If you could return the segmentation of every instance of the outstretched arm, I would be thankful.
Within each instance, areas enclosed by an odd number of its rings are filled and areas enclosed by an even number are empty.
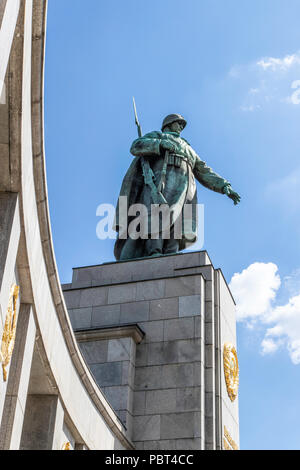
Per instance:
[[[230,183],[212,170],[211,168],[207,166],[205,162],[203,161],[197,155],[195,166],[193,171],[196,179],[203,185],[209,189],[222,194],[226,194],[230,198],[231,198],[236,206],[240,201],[240,197],[232,188]]]
[[[226,186],[225,186],[223,190],[223,193],[227,195],[229,198],[233,200],[234,204],[235,205],[236,205],[240,202],[241,198],[239,194],[233,190],[230,184]]]

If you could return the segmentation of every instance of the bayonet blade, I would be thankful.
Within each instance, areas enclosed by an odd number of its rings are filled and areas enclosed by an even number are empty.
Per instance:
[[[139,137],[142,137],[142,130],[138,119],[136,106],[135,99],[133,96],[133,102],[135,118],[135,122],[138,129],[138,133]]]

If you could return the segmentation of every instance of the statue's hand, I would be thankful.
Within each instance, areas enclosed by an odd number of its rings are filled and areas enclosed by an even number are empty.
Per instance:
[[[167,151],[171,152],[175,152],[176,149],[174,144],[171,142],[167,140],[162,140],[160,144],[161,149]]]
[[[235,205],[236,205],[240,202],[241,198],[238,193],[235,192],[230,185],[226,185],[223,190],[224,194],[226,194],[229,198],[233,200],[234,204]]]

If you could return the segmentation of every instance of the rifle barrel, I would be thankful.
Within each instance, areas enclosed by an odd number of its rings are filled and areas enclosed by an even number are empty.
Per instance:
[[[142,131],[141,126],[138,119],[136,107],[135,99],[133,96],[133,102],[135,118],[135,122],[138,130],[138,136],[141,137],[142,137]]]

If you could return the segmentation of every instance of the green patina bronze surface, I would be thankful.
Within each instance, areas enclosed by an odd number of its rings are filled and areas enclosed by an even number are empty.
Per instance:
[[[150,214],[151,204],[157,203],[153,188],[148,184],[145,175],[147,171],[146,164],[154,177],[156,195],[161,194],[169,206],[175,208],[173,224],[181,214],[184,204],[192,204],[192,224],[189,224],[189,233],[187,234],[184,225],[181,239],[176,240],[172,235],[170,240],[162,240],[161,236],[156,240],[129,239],[125,240],[117,239],[114,252],[117,260],[121,260],[175,253],[184,249],[196,241],[197,237],[196,215],[197,193],[195,178],[205,187],[221,194],[226,194],[237,205],[241,198],[231,187],[230,183],[211,169],[197,154],[186,140],[179,135],[187,122],[179,115],[169,115],[164,120],[161,132],[155,131],[140,137],[134,141],[130,149],[131,153],[135,157],[126,174],[119,195],[128,197],[128,206],[138,203],[143,204],[148,208]],[[117,207],[114,229],[119,233],[119,207]]]

